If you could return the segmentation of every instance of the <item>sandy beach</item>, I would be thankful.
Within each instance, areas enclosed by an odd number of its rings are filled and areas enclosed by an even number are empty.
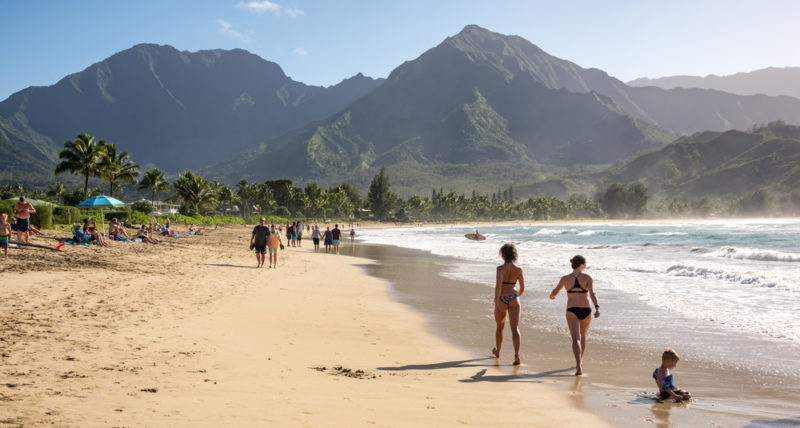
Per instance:
[[[423,426],[520,424],[526,426],[604,426],[602,419],[578,407],[577,392],[551,386],[552,378],[535,376],[527,365],[512,369],[510,352],[498,361],[457,347],[427,331],[424,316],[391,299],[388,283],[368,275],[361,266],[371,262],[344,255],[314,254],[310,248],[289,248],[279,254],[279,269],[255,269],[255,257],[246,249],[251,227],[234,227],[209,232],[207,236],[172,238],[159,245],[114,243],[108,248],[66,246],[62,251],[12,247],[9,259],[0,260],[0,426]],[[36,237],[32,242],[55,247],[54,237]],[[524,382],[505,382],[521,372],[529,373]]]

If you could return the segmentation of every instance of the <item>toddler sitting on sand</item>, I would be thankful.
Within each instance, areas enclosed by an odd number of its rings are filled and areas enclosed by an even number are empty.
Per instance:
[[[658,399],[663,399],[672,398],[675,402],[679,402],[683,400],[687,400],[691,398],[689,392],[678,389],[674,386],[673,376],[669,370],[675,368],[680,359],[680,357],[675,350],[668,348],[662,353],[662,365],[654,370],[652,375],[658,385],[659,391]]]

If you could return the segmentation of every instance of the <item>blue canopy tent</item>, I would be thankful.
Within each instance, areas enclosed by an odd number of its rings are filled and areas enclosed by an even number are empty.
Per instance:
[[[97,195],[99,196],[94,196],[87,199],[78,204],[77,207],[86,208],[101,208],[101,216],[102,232],[105,234],[103,209],[107,207],[116,207],[125,206],[125,203],[115,198],[103,195]]]

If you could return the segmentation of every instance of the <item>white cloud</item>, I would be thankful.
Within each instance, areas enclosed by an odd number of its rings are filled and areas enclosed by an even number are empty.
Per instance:
[[[292,51],[294,55],[304,56],[308,54],[308,52],[304,49],[299,47],[297,48],[296,48]]]
[[[250,38],[251,34],[246,34],[234,29],[232,24],[224,20],[220,19],[217,21],[220,26],[220,32],[227,37],[231,38],[236,39],[243,43],[249,43],[252,39]]]
[[[299,8],[294,7],[290,8],[284,9],[283,14],[284,12],[287,16],[294,17],[304,15],[304,11],[300,10]]]
[[[268,0],[241,2],[235,6],[236,8],[245,9],[253,13],[262,14],[269,12],[277,16],[285,15],[291,17],[295,17],[303,15],[305,14],[301,9],[294,7],[284,7]]]

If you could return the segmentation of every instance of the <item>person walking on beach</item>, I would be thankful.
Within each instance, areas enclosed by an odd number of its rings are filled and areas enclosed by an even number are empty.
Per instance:
[[[334,228],[331,232],[332,238],[332,243],[334,248],[334,252],[337,256],[339,253],[339,249],[341,242],[341,231],[338,227],[338,223],[337,225],[336,223]]]
[[[324,245],[326,249],[326,253],[330,253],[330,248],[332,244],[332,233],[329,226],[327,226],[324,235]]]
[[[280,236],[276,229],[275,225],[273,224],[269,235],[267,239],[267,245],[269,250],[270,264],[269,268],[277,268],[277,255],[280,244]]]
[[[265,257],[267,244],[267,240],[270,235],[269,229],[265,224],[266,218],[261,217],[258,225],[255,226],[252,232],[250,244],[251,250],[255,250],[256,257],[258,263],[257,268],[263,268]]]
[[[4,257],[8,258],[8,245],[9,241],[12,231],[11,225],[7,222],[8,216],[7,212],[0,214],[0,247],[2,247],[4,252]]]
[[[586,348],[586,338],[591,321],[591,314],[590,297],[595,309],[594,315],[597,319],[600,315],[598,302],[594,291],[592,278],[583,272],[586,268],[586,260],[582,255],[577,255],[570,260],[573,272],[562,277],[549,296],[551,300],[555,299],[561,289],[565,287],[567,294],[566,320],[572,339],[572,347],[576,364],[576,376],[583,374],[582,365],[582,358]]]
[[[520,365],[520,359],[519,355],[521,340],[519,325],[521,306],[519,300],[525,289],[523,270],[514,264],[518,257],[516,248],[513,244],[507,243],[500,248],[499,254],[504,259],[504,264],[496,268],[496,283],[494,297],[494,315],[496,323],[496,331],[495,336],[496,346],[491,350],[495,358],[499,358],[503,340],[503,334],[506,316],[508,315],[512,334],[512,339],[514,350],[514,358],[513,365]],[[518,292],[514,289],[518,281],[520,287]]]
[[[29,242],[30,216],[32,214],[37,212],[31,203],[26,200],[24,196],[20,196],[18,201],[13,208],[13,212],[16,219],[17,242],[21,241],[21,235],[24,235],[26,244]]]
[[[313,226],[312,234],[312,238],[314,246],[314,251],[316,252],[320,251],[319,250],[320,232],[318,228],[318,224]]]
[[[291,241],[291,245],[292,247],[296,247],[297,241],[297,233],[296,229],[297,225],[297,222],[292,222],[291,226],[290,227],[291,235],[290,237]]]
[[[303,226],[300,221],[298,221],[295,228],[297,237],[297,245],[298,247],[302,247]]]

